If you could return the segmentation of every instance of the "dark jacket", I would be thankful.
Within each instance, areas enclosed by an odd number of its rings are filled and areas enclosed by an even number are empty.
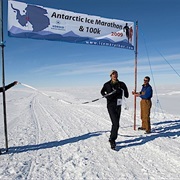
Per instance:
[[[15,82],[11,83],[9,85],[5,86],[5,91],[9,89],[15,85],[17,83]],[[3,92],[3,87],[0,87],[0,92]]]
[[[123,94],[124,92],[124,95],[127,99],[129,96],[129,95],[127,87],[125,83],[121,81],[117,80],[116,84],[115,82],[114,84],[111,80],[107,82],[106,82],[103,87],[101,91],[102,96],[103,96],[112,92],[115,90],[117,91],[115,93],[111,95],[106,97],[107,99],[107,103],[108,107],[110,105],[117,105],[117,99],[122,99]]]
[[[149,84],[145,85],[142,85],[142,88],[140,92],[140,97],[143,99],[149,99],[150,100],[151,99],[153,95],[153,91],[151,85]]]

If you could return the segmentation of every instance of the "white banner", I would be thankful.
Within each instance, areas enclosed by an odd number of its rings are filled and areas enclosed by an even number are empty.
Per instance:
[[[44,7],[36,5],[32,5],[15,1],[8,1],[8,35],[14,37],[25,38],[42,39],[58,41],[62,41],[95,45],[109,46],[113,47],[124,48],[134,50],[134,23],[132,22],[120,20],[103,18],[98,16],[92,16],[84,14],[76,13],[68,11],[49,8]]]

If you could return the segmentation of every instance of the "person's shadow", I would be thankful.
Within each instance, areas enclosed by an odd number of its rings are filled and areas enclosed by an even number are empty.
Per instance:
[[[102,135],[104,133],[106,133],[106,131],[99,131],[95,132],[92,132],[85,134],[79,136],[73,137],[66,139],[58,141],[47,142],[40,144],[29,145],[21,146],[11,147],[9,148],[7,153],[9,154],[14,153],[20,153],[29,151],[33,151],[42,149],[46,149],[56,147],[65,145],[71,143],[75,143],[79,141],[88,139],[94,137]]]
[[[176,138],[180,136],[180,120],[168,120],[170,121],[165,121],[152,124],[155,126],[159,126],[154,128],[153,127],[152,133],[147,136],[143,136],[137,137],[136,138],[123,141],[118,142],[116,143],[117,145],[116,150],[118,151],[122,149],[122,148],[126,148],[136,146],[142,145],[150,141],[153,141],[154,139],[163,137]],[[164,126],[161,126],[162,125]]]
[[[170,121],[165,121],[152,124],[159,127],[153,129],[152,133],[147,136],[143,136],[137,137],[136,135],[136,138],[123,141],[120,141],[115,144],[117,144],[116,149],[118,151],[122,149],[122,148],[126,148],[136,146],[142,145],[157,138],[163,137],[176,138],[180,136],[180,120],[168,120]],[[108,131],[98,131],[96,132],[92,132],[84,134],[79,136],[73,137],[66,139],[58,141],[45,142],[45,143],[31,145],[17,146],[12,147],[8,148],[8,154],[16,153],[20,153],[29,151],[33,151],[43,149],[48,149],[50,148],[62,146],[71,143],[75,143],[79,141],[88,139],[94,137],[102,135],[103,133],[110,132]],[[123,136],[127,137],[131,137],[127,135],[125,135]]]

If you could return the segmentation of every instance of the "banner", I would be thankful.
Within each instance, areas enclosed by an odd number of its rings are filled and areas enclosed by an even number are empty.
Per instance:
[[[41,39],[57,41],[63,41],[75,43],[79,43],[93,45],[108,46],[113,47],[124,48],[134,50],[134,23],[132,22],[120,20],[103,18],[98,16],[92,16],[85,14],[76,13],[68,11],[56,9],[48,8],[41,6],[28,4],[15,1],[8,1],[8,35],[12,37],[26,38]]]

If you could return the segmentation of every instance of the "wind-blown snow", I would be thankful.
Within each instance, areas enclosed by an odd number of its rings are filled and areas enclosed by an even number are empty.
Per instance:
[[[156,103],[155,98],[153,101],[153,106],[151,115],[152,133],[146,136],[143,131],[133,131],[133,99],[132,94],[126,102],[130,109],[122,110],[119,134],[117,141],[117,151],[111,150],[108,141],[111,125],[110,119],[106,107],[106,99],[101,99],[93,103],[85,104],[81,102],[90,101],[102,96],[99,94],[100,88],[94,88],[43,90],[42,92],[49,95],[49,97],[42,94],[37,91],[23,87],[19,88],[14,87],[6,92],[9,149],[8,153],[0,155],[0,179],[26,179],[30,180],[41,179],[51,180],[53,179],[76,180],[89,179],[93,180],[102,179],[100,180],[135,179],[151,179],[156,180],[173,179],[180,179],[180,117],[177,99],[180,99],[180,93],[169,92],[166,97],[163,93],[159,94],[159,98],[163,97],[163,101]],[[0,148],[4,147],[3,111],[2,110],[0,125]],[[172,110],[174,105],[174,101],[168,101],[171,99],[176,99],[177,110],[170,114],[167,109]],[[141,125],[139,114],[139,108],[137,108],[137,126]],[[166,106],[165,110],[158,107],[159,104],[163,108]],[[139,98],[136,103],[139,107]],[[2,99],[1,101],[1,110],[2,108]],[[72,104],[66,103],[71,101]]]

